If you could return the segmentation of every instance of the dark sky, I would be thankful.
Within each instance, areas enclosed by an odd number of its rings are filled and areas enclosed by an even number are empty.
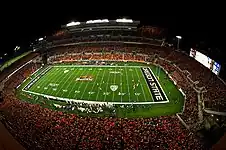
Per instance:
[[[72,20],[79,21],[84,21],[94,19],[116,19],[121,17],[125,17],[141,21],[141,24],[164,27],[168,29],[170,36],[180,35],[184,38],[181,42],[181,47],[187,48],[196,46],[197,43],[204,49],[210,47],[214,49],[219,48],[222,53],[221,57],[226,54],[222,52],[225,50],[224,38],[225,30],[225,12],[221,4],[214,5],[213,3],[209,4],[203,3],[199,4],[196,2],[178,2],[166,4],[163,0],[158,3],[150,2],[143,3],[140,1],[122,1],[117,2],[115,1],[105,1],[101,3],[85,1],[83,2],[74,1],[73,3],[65,2],[61,1],[48,4],[40,1],[34,2],[21,4],[21,2],[6,5],[6,10],[2,10],[1,14],[3,15],[1,23],[3,26],[4,37],[0,54],[1,56],[6,52],[11,53],[16,45],[22,46],[22,50],[25,50],[25,45],[37,38],[53,33],[55,30],[60,28],[60,25],[65,24]],[[217,60],[222,61],[225,59],[216,57]]]
[[[18,44],[25,43],[29,40],[33,40],[34,37],[45,35],[60,27],[60,25],[68,23],[71,20],[86,21],[86,20],[103,18],[112,19],[120,18],[125,16],[135,20],[140,20],[142,24],[146,24],[168,28],[169,32],[176,35],[180,35],[190,38],[189,40],[207,40],[212,38],[219,39],[216,37],[222,34],[225,29],[224,10],[219,7],[212,7],[199,4],[197,7],[195,3],[190,2],[190,5],[184,4],[177,5],[177,3],[169,5],[165,4],[145,3],[136,5],[137,1],[131,7],[130,3],[126,4],[118,4],[114,1],[107,1],[102,6],[98,4],[94,5],[86,3],[82,4],[78,3],[64,3],[62,2],[56,6],[49,4],[43,4],[43,2],[39,2],[26,5],[26,3],[22,4],[14,4],[8,12],[1,12],[8,14],[4,16],[5,22],[3,25],[7,28],[9,34],[8,35],[7,43],[11,41],[13,46],[18,43]],[[110,4],[114,2],[114,5]]]

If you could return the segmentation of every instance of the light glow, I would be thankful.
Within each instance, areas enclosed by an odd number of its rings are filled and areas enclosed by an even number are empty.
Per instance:
[[[66,27],[73,26],[80,25],[80,22],[75,22],[73,21],[65,25],[68,26]]]
[[[133,20],[132,19],[128,19],[122,18],[124,19],[116,19],[116,22],[129,23],[133,23]]]
[[[176,36],[176,38],[181,39],[183,38],[180,36]]]
[[[98,19],[96,20],[90,20],[86,21],[86,24],[97,23],[106,23],[110,21],[107,19]]]

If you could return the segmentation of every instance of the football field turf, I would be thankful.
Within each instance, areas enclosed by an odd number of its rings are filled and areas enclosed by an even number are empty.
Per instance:
[[[134,66],[70,66],[64,65],[66,66],[49,66],[33,79],[25,86],[23,90],[28,93],[46,96],[53,96],[58,98],[62,100],[66,99],[104,102],[125,103],[167,103],[168,99],[153,73],[148,67]],[[153,84],[148,82],[148,76],[145,72],[153,76],[153,81],[156,80],[156,89],[154,89],[149,85]],[[156,90],[158,90],[160,94],[162,93],[163,97],[160,101],[156,95]]]

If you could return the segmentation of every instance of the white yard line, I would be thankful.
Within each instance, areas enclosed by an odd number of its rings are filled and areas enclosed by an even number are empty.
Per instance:
[[[129,102],[122,102],[122,95],[121,98],[121,102],[108,102],[108,103],[121,104],[132,104],[130,103],[139,104],[144,104],[144,102],[130,102],[131,99],[129,91],[129,87],[128,86],[130,85],[132,85],[128,83],[128,77],[127,68],[139,68],[144,67],[144,66],[103,66],[89,65],[83,66],[85,65],[71,65],[69,66],[51,66],[54,67],[62,67],[66,68],[73,67],[79,68],[79,66],[82,67],[96,67],[96,68],[106,67],[106,68],[115,67],[115,71],[118,68],[125,68],[126,73],[127,85],[127,86],[129,97]],[[165,93],[162,88],[160,84],[158,83],[160,86],[160,87],[164,94],[167,99],[167,101],[159,102],[145,102],[145,104],[165,103],[169,102],[169,100],[168,99],[165,94]],[[108,81],[106,82],[105,80],[105,84],[107,84],[105,91],[106,92],[107,92],[108,86],[110,84],[115,84],[115,79],[116,79],[114,75],[114,83],[109,83],[108,83],[110,76],[108,76]],[[28,93],[32,93],[37,95],[50,96],[48,95],[42,94],[35,92],[27,91],[23,89],[21,90]],[[143,85],[139,83],[139,84],[142,88],[143,93],[146,101],[147,101],[147,99],[144,90],[142,86]],[[103,69],[104,71],[100,85],[102,84],[104,77],[105,73],[105,69]],[[58,80],[62,80],[62,82],[65,82],[64,84],[66,84],[67,83],[63,80],[65,78],[65,75],[64,78],[57,78],[57,82]],[[150,68],[149,68],[152,73],[154,76],[157,82],[159,82],[158,81]],[[42,85],[43,83],[44,85],[44,81],[42,81],[39,83],[41,87]],[[61,97],[55,97],[60,99],[58,100],[63,100],[65,99]],[[139,79],[139,77],[140,77],[136,69],[135,69],[136,73]],[[99,93],[99,89],[96,97],[96,101],[97,100]],[[86,69],[84,68],[83,69],[82,75],[85,71],[86,73]],[[152,93],[151,95],[150,89],[148,90],[153,100]],[[79,89],[80,89],[83,84],[84,83],[80,84]],[[92,90],[95,85],[96,85],[96,81],[93,85]],[[106,94],[104,97],[104,101],[106,101]],[[54,74],[49,76],[51,79],[55,73]],[[145,78],[142,72],[141,72],[144,79],[146,79]],[[112,100],[114,101],[114,92],[113,94],[113,98]],[[62,71],[60,68],[58,72],[60,72]],[[69,80],[72,74],[71,74],[69,78],[66,80]],[[122,83],[122,75],[120,78]],[[74,90],[72,89],[69,94]],[[122,85],[121,87],[121,93],[122,91]],[[104,103],[102,102],[96,102],[99,103]],[[145,82],[148,87],[147,82]],[[87,84],[85,89],[86,89],[88,84]],[[86,102],[87,101],[81,100],[82,101]],[[74,88],[76,85],[73,86],[73,87]],[[39,81],[41,79],[40,77]],[[47,89],[50,90],[50,89],[51,88]],[[62,90],[62,89],[63,88],[59,89]],[[54,77],[56,77],[55,75]],[[72,100],[74,100],[73,98]],[[133,78],[134,80],[134,77]]]
[[[94,69],[98,71],[98,72],[96,76],[95,82],[94,82],[90,92],[92,92],[93,89],[96,84],[96,83],[100,70],[99,70],[96,68]],[[88,101],[90,99],[90,95],[92,94],[89,94]],[[88,83],[86,86],[87,88]],[[84,91],[85,93],[85,90]]]
[[[95,78],[96,78],[96,79],[92,87],[90,92],[92,92],[94,87],[96,84],[96,83],[99,73],[100,71],[102,71],[97,69],[98,72]],[[92,94],[89,94],[88,101],[90,99],[90,95]],[[98,89],[98,91],[99,91],[99,90]]]
[[[131,99],[129,90],[129,86],[127,73],[127,68],[125,69],[126,71],[126,77],[127,83],[127,87],[129,98],[129,103]],[[129,68],[129,67],[128,66],[128,68]]]
[[[107,92],[108,84],[108,83],[110,75],[108,75],[108,79],[106,83],[107,85],[105,91],[105,93],[106,93],[108,93]],[[106,99],[106,95],[107,94],[105,94],[105,95],[104,98],[104,103]],[[108,71],[108,70],[107,69],[107,71]]]
[[[57,89],[57,91],[54,95],[56,95],[63,89],[61,88],[60,87],[62,82],[65,82],[64,79],[66,76],[66,75],[63,76],[62,74],[63,70],[59,70],[60,73],[54,77],[56,78],[57,77],[56,81],[50,81],[53,82],[58,83],[56,82],[61,81],[57,84],[60,84],[56,87]],[[51,88],[52,92],[51,90],[51,96],[52,94],[53,96],[53,92],[56,92],[52,89]]]
[[[122,74],[120,74],[120,78],[121,84],[122,84]],[[122,93],[122,89],[123,85],[121,85],[120,84],[121,92]],[[121,96],[121,103],[122,101],[122,95]],[[120,70],[121,72],[121,68],[120,66]]]
[[[39,74],[37,74],[37,77],[36,75],[33,79],[32,78],[30,82],[29,80],[29,84],[28,82],[24,87],[24,88],[28,85],[34,80],[38,77],[38,75],[46,71],[48,68],[51,68],[49,67],[44,68]],[[24,82],[29,79],[28,77],[25,81],[24,79]],[[36,83],[38,80],[35,82]],[[31,77],[30,75],[29,77]]]
[[[50,95],[43,94],[30,91],[22,90],[23,91],[27,93],[28,93],[41,96],[54,99],[66,102],[68,101],[81,102],[87,103],[100,104],[111,104],[109,105],[114,104],[157,104],[164,103],[168,103],[167,101],[151,102],[122,102],[124,103],[118,102],[108,102],[92,101],[83,100],[71,99],[65,98],[52,96]]]
[[[115,80],[116,74],[114,74],[114,78],[113,85],[115,85]],[[117,91],[113,91],[113,99],[111,100],[114,100],[114,93]],[[116,67],[114,71],[116,72]]]
[[[103,75],[102,76],[101,82],[100,83],[100,87],[101,87],[105,73],[105,70],[107,69],[103,69],[104,71]],[[96,102],[99,94],[99,92],[100,90],[98,90],[96,97]]]
[[[41,66],[41,67],[31,74],[30,76],[32,76],[37,73],[37,72],[43,68],[43,66]],[[36,76],[37,76],[37,75],[36,74]]]
[[[135,81],[133,73],[135,72],[133,70],[132,75],[132,77],[134,81]],[[134,95],[136,96],[137,100],[138,102],[139,100],[138,99],[138,95]],[[146,97],[145,100],[146,102]],[[135,94],[135,92],[133,93]],[[136,70],[136,69],[135,68],[135,70]],[[138,78],[139,80],[139,77]],[[135,90],[135,89],[134,88],[134,90]],[[143,92],[143,94],[144,94],[144,93]]]
[[[63,93],[62,89],[63,89],[65,84],[67,84],[67,82],[73,74],[74,73],[71,73],[70,72],[71,70],[68,72],[66,72],[71,74],[69,75],[69,77],[66,76],[68,75],[64,75],[63,71],[65,70],[61,70],[62,73],[60,74],[61,76],[59,77],[63,76],[62,80],[61,78],[59,79],[61,79],[59,83],[59,86],[61,86],[61,88],[59,88],[55,94],[56,95],[58,95],[59,92],[62,92]],[[66,80],[63,79],[65,79],[66,77]],[[59,80],[58,78],[57,81]],[[62,85],[60,84],[63,83]],[[67,71],[67,68],[66,69]]]
[[[68,79],[71,78],[72,74],[73,76],[75,71],[76,73],[77,74],[76,70],[77,72],[78,68],[77,68],[74,70],[69,70],[73,72],[70,72],[71,74],[65,82],[64,84],[66,84]],[[70,84],[67,85],[65,89],[68,90],[68,86],[69,87],[72,82],[73,84],[73,79],[71,83],[70,81]],[[68,97],[70,93],[69,91],[68,95]]]
[[[50,83],[52,79],[56,77],[56,75],[55,77],[56,72],[53,73],[52,72],[49,79],[51,80],[47,80],[46,79],[42,81],[41,80],[39,84],[40,86],[40,87],[44,88],[44,86],[43,85],[47,83],[45,82],[49,82],[50,81]],[[51,96],[52,94],[51,90],[49,87],[46,91],[47,94],[49,90],[51,92]],[[52,71],[53,67],[52,66],[50,71]],[[38,79],[40,80],[43,78]],[[59,72],[61,71],[56,71]],[[43,77],[44,77],[44,76],[43,75]],[[38,82],[38,81],[37,80],[37,82]],[[49,85],[47,85],[47,86],[48,86]]]
[[[85,89],[83,89],[83,94],[82,92],[81,98],[82,100],[84,93],[85,93],[87,88],[89,84],[87,83],[85,87]],[[97,71],[97,68],[95,68],[94,71],[94,73],[96,69]]]
[[[159,85],[159,86],[163,93],[168,102],[169,102],[168,98],[165,93],[161,86],[161,85],[155,76],[151,69],[148,67],[154,77],[156,81]]]
[[[66,67],[102,67],[100,68],[107,67],[111,67],[115,68],[116,67],[117,68],[118,67],[120,66],[115,66],[105,65],[55,65],[52,67],[60,67],[58,68],[63,67],[63,68]],[[146,66],[121,66],[119,67],[123,67],[128,68],[128,67],[135,68],[148,67]]]
[[[83,73],[86,73],[86,69],[83,68],[83,71],[81,75],[79,76],[83,76]],[[82,84],[84,83],[82,81],[78,88],[78,91],[80,89]],[[74,97],[78,94],[76,93],[75,93]]]
[[[73,92],[76,92],[74,91],[76,84],[77,86],[76,82],[74,83],[72,84],[74,84],[68,95],[69,95]],[[75,70],[78,70],[75,75],[76,77],[77,75],[80,71],[80,69],[78,69],[79,67]],[[84,71],[84,70],[83,69],[83,71]]]
[[[56,77],[56,73],[59,77],[60,75],[60,70],[53,70],[55,71],[50,73],[50,77],[49,78],[42,81],[40,82],[42,83],[41,86],[43,85],[43,81],[45,85],[47,83],[49,82],[53,82],[51,81],[54,80]],[[46,91],[47,93],[50,89],[49,87],[48,90]],[[51,69],[51,71],[52,71],[52,70]],[[47,84],[47,86],[48,86],[48,85]],[[51,92],[51,91],[50,90],[50,92]]]
[[[46,74],[40,78],[37,82],[40,80],[41,80],[40,83],[37,84],[38,87],[40,84],[40,88],[45,88],[44,87],[43,85],[45,85],[46,80],[41,79],[46,75]],[[54,76],[55,75],[50,75],[50,78],[48,79],[52,79]],[[48,93],[48,89],[49,90],[48,88],[46,92]],[[53,71],[51,70],[53,69],[49,70],[49,71]],[[42,90],[43,90],[44,89],[42,89]]]
[[[146,103],[147,101],[146,94],[145,94],[142,84],[141,86],[144,96]],[[136,70],[135,68],[138,79],[140,79],[140,77],[137,71],[137,68]],[[144,75],[142,81],[144,78],[145,82],[146,82],[145,78],[144,77]],[[148,88],[149,90],[149,85]],[[150,92],[150,90],[148,91]],[[143,74],[143,73],[142,72],[142,74]],[[152,93],[150,93],[150,94],[151,94]]]
[[[69,101],[82,102],[89,103],[104,104],[108,103],[109,104],[133,104],[131,103],[136,104],[153,104],[164,103],[168,103],[169,101],[152,102],[128,102],[122,102],[122,99],[121,102],[106,102],[105,103],[106,97],[106,96],[105,94],[104,101],[104,102],[96,101],[77,100],[75,99],[69,99],[61,97],[57,97],[49,95],[39,93],[30,91],[25,91],[27,90],[22,89],[22,91],[33,94],[42,96],[51,98],[56,99],[63,101]],[[130,85],[128,82],[127,69],[128,68],[130,68],[130,66],[126,66],[127,68],[125,68],[127,81],[127,86]],[[105,69],[104,68],[104,73],[102,77],[101,83],[99,84],[102,84],[105,73]],[[111,76],[108,76],[108,80],[107,83],[105,82],[107,85],[105,91],[107,92],[109,77]],[[82,74],[87,70],[83,68],[83,70]],[[124,66],[115,66],[120,68]],[[83,83],[79,86],[79,90],[80,88]],[[98,90],[97,99],[98,97],[99,92]],[[130,98],[130,92],[129,94],[128,92],[129,96]],[[143,78],[144,76],[142,72]],[[129,92],[129,88],[127,88],[128,90]],[[78,67],[77,65],[74,66]],[[129,101],[130,101],[130,99],[129,97]],[[141,67],[140,65],[139,68]],[[58,70],[61,71],[63,70]],[[147,84],[146,81],[145,83]],[[73,87],[74,88],[75,84]],[[150,93],[151,94],[152,97],[152,94]],[[95,83],[94,84],[95,86]],[[73,89],[72,90],[73,92]],[[150,92],[150,89],[149,91]]]
[[[92,92],[93,90],[93,89],[96,84],[97,79],[96,79],[91,89]],[[98,77],[100,72],[103,70],[98,70],[97,76],[95,77]],[[89,101],[90,97],[91,93],[88,98]],[[99,93],[99,88],[98,91]],[[100,84],[100,83],[99,82],[99,84]],[[96,100],[97,100],[97,99],[96,98]]]
[[[113,83],[110,82],[107,84],[112,85],[115,83],[111,82]],[[93,85],[95,83],[89,83],[89,85]],[[140,84],[138,85],[143,85],[144,86],[145,85],[146,87],[146,84]],[[127,85],[132,86],[134,84],[129,84]]]
[[[41,74],[44,72],[45,72],[45,75],[41,75],[41,78],[39,79],[35,82],[33,84],[29,89],[33,87],[32,86],[36,84],[42,77],[46,75],[46,72],[47,74],[50,70],[51,72],[52,67],[48,67],[43,70],[34,78],[25,86],[24,87],[23,89],[25,89],[25,87],[26,87],[32,82]],[[46,71],[47,70],[49,71]],[[42,83],[42,82],[41,81],[41,83]]]
[[[152,101],[154,101],[154,99],[148,84],[144,75],[142,71],[141,70],[140,68],[141,75],[142,73],[143,79],[144,79],[149,92],[152,98]]]

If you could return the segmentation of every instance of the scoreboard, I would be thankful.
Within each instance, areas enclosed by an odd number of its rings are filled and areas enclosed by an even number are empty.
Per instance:
[[[209,57],[203,54],[198,51],[195,50],[191,48],[190,52],[190,56],[192,57],[203,65],[211,70],[214,74],[219,75],[220,71],[221,65]]]
[[[218,75],[219,75],[221,66],[220,65],[219,63],[215,62],[214,61],[213,70],[212,69],[213,73],[217,74]]]

